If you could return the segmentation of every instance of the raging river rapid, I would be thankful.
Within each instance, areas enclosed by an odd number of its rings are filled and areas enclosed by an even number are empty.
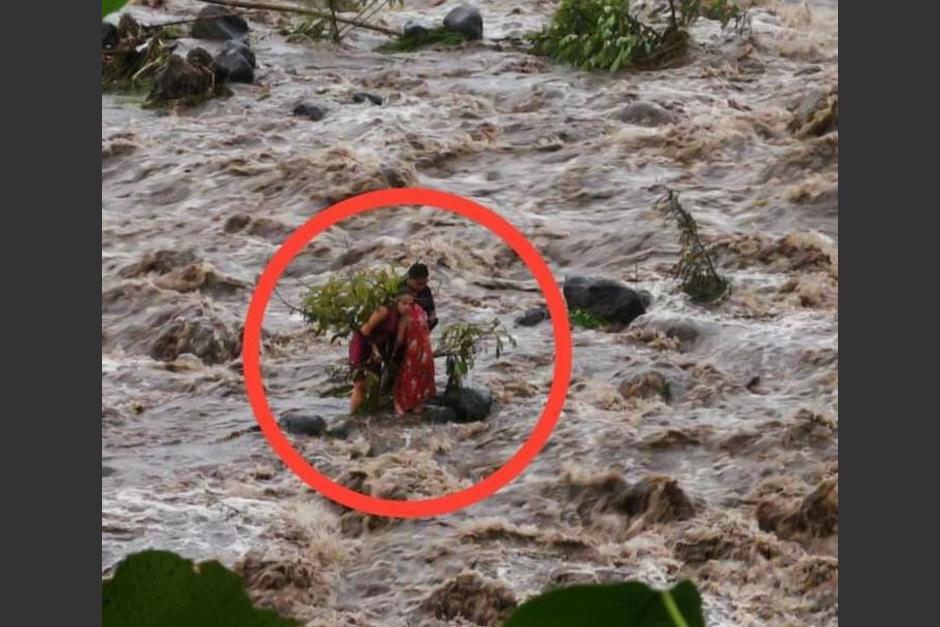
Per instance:
[[[801,137],[790,128],[795,108],[816,90],[833,90],[839,81],[836,3],[762,2],[750,12],[750,34],[741,35],[703,18],[691,27],[693,44],[683,64],[659,71],[590,74],[546,61],[507,43],[547,23],[558,4],[549,1],[480,0],[485,40],[409,53],[375,52],[386,36],[358,28],[341,43],[290,40],[283,33],[298,18],[266,11],[247,16],[258,66],[253,84],[233,85],[233,95],[169,113],[143,109],[133,96],[102,96],[102,576],[108,576],[123,556],[153,546],[198,560],[217,559],[241,573],[255,601],[311,625],[498,625],[506,607],[560,584],[638,579],[660,587],[688,577],[701,591],[710,625],[832,625],[838,622],[838,131]],[[555,431],[532,465],[493,496],[457,513],[435,518],[389,519],[352,512],[314,492],[282,463],[259,430],[245,394],[240,349],[245,314],[256,279],[286,237],[318,211],[362,191],[401,186],[435,188],[468,197],[499,213],[530,239],[561,284],[566,276],[606,276],[653,295],[649,311],[623,330],[574,328],[571,387]],[[483,423],[430,424],[387,417],[364,419],[345,437],[288,435],[295,448],[322,473],[362,492],[393,499],[431,498],[468,487],[496,470],[521,447],[540,415],[553,377],[552,323],[518,327],[514,318],[543,300],[525,264],[499,238],[466,219],[424,208],[382,209],[335,225],[311,242],[286,270],[264,316],[262,367],[273,412],[317,414],[332,425],[345,418],[348,400],[321,397],[331,367],[343,362],[346,346],[315,335],[288,305],[333,273],[422,260],[428,264],[441,322],[502,320],[519,344],[499,357],[480,354],[468,382],[492,390],[498,408]],[[655,205],[667,189],[676,190],[733,287],[730,297],[713,307],[692,304],[669,273],[679,251],[676,225]],[[409,2],[372,20],[393,29],[412,19],[437,23],[456,3]],[[167,0],[160,8],[127,7],[142,24],[191,17],[204,5],[191,0]],[[314,101],[327,112],[318,122],[291,114],[298,100]],[[357,91],[378,95],[382,104],[351,99]]]

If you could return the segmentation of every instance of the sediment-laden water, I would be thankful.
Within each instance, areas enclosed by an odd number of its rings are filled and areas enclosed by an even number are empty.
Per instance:
[[[102,96],[103,576],[126,554],[147,547],[167,548],[196,559],[219,559],[241,571],[257,600],[313,625],[497,624],[504,606],[562,583],[640,579],[657,585],[691,577],[701,589],[713,625],[824,625],[837,623],[838,261],[838,132],[800,138],[789,127],[795,105],[838,82],[836,6],[766,2],[751,11],[751,35],[742,38],[702,19],[692,29],[695,45],[683,66],[661,71],[592,76],[517,51],[504,42],[547,22],[555,2],[480,1],[488,42],[402,54],[371,52],[383,36],[357,30],[344,44],[290,43],[279,33],[289,19],[269,12],[249,19],[258,64],[255,85],[235,85],[233,96],[168,114],[141,109],[134,97]],[[470,197],[500,213],[532,240],[559,279],[576,274],[615,278],[653,294],[650,311],[621,332],[575,329],[572,385],[552,440],[526,471],[496,495],[459,513],[434,519],[389,520],[346,511],[310,490],[282,464],[259,432],[244,395],[239,340],[251,288],[267,261],[288,234],[325,206],[362,191],[400,185],[433,187]],[[519,345],[504,356],[480,355],[471,384],[491,387],[500,407],[484,423],[440,426],[378,417],[346,439],[290,436],[296,447],[323,473],[367,493],[390,498],[422,498],[452,492],[487,476],[518,450],[539,417],[553,374],[551,326],[514,327],[513,318],[541,301],[525,265],[496,237],[475,224],[431,210],[412,207],[374,212],[330,228],[293,261],[278,286],[286,301],[298,303],[306,287],[334,272],[422,258],[430,267],[442,322],[499,318],[511,327]],[[347,401],[320,398],[329,367],[343,360],[345,347],[314,336],[283,302],[273,298],[266,313],[263,373],[274,412],[300,411],[339,421]],[[678,251],[676,226],[653,207],[667,187],[678,191],[734,287],[731,298],[715,308],[691,305],[668,273]],[[452,6],[409,1],[405,10],[385,11],[378,20],[394,28],[413,18],[437,22]],[[161,9],[129,8],[145,24],[196,14],[200,3],[168,0]],[[290,115],[301,98],[328,109],[318,122]],[[351,99],[360,90],[382,97],[381,106]]]

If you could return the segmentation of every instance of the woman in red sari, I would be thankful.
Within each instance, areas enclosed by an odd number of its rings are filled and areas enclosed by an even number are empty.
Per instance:
[[[397,346],[402,355],[400,368],[394,384],[393,393],[396,414],[400,416],[409,411],[414,410],[419,414],[426,400],[434,396],[435,392],[434,367],[434,357],[431,345],[427,314],[421,306],[414,301],[413,297],[409,299],[400,297],[399,304],[400,319],[398,325]]]

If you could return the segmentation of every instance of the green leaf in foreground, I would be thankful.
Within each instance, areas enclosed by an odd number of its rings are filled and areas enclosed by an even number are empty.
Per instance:
[[[569,318],[572,325],[587,329],[596,329],[608,323],[604,318],[584,309],[575,309],[570,312]]]
[[[640,582],[599,585],[578,585],[554,590],[529,600],[517,608],[504,627],[569,627],[573,625],[589,625],[593,627],[705,627],[701,606],[701,599],[694,585],[688,581],[684,581],[665,591],[655,590]]]
[[[121,9],[127,2],[127,0],[102,0],[102,18]]]
[[[255,608],[244,589],[240,577],[216,561],[203,562],[198,565],[171,552],[154,550],[147,550],[127,557],[118,567],[113,577],[102,584],[102,623],[103,627],[244,627],[299,627],[297,622],[279,617],[274,611]]]

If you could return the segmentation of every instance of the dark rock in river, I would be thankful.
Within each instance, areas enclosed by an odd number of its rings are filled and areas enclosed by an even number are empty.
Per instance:
[[[644,514],[650,522],[661,523],[691,518],[695,512],[691,501],[675,480],[667,477],[654,476],[646,478],[628,489],[619,505],[619,510],[632,517]]]
[[[452,408],[441,406],[434,406],[430,405],[426,407],[421,415],[421,420],[434,424],[440,424],[452,422],[457,422],[458,415]]]
[[[406,37],[419,37],[428,33],[429,29],[422,25],[410,20],[405,23],[403,30],[403,35]]]
[[[220,52],[222,54],[234,53],[243,56],[253,69],[257,67],[255,52],[254,52],[246,41],[240,40],[229,40],[224,43]]]
[[[368,92],[357,92],[352,95],[353,102],[358,104],[368,101],[376,105],[380,105],[383,103],[383,99],[379,96]]]
[[[451,390],[429,401],[427,411],[432,411],[430,407],[443,407],[452,410],[455,415],[454,422],[472,422],[486,419],[492,409],[493,401],[491,393],[487,390],[468,388],[462,388],[457,390]],[[438,413],[438,417],[444,417],[443,413]]]
[[[294,107],[293,111],[293,115],[305,117],[314,121],[320,121],[326,116],[326,109],[322,106],[306,102],[301,102]]]
[[[290,433],[300,435],[320,436],[327,432],[327,426],[326,422],[322,417],[315,415],[306,415],[288,414],[281,418],[280,423],[283,429]]]
[[[534,326],[549,318],[549,314],[547,308],[543,306],[529,309],[524,312],[525,313],[515,319],[515,323],[520,326]]]
[[[646,102],[636,102],[628,105],[623,109],[619,115],[619,119],[623,122],[640,126],[653,127],[675,123],[676,117],[670,112],[658,105]]]
[[[249,29],[247,23],[243,18],[220,6],[206,6],[197,14],[197,19],[193,24],[191,30],[192,37],[197,39],[220,40],[238,39],[247,36]]]
[[[248,47],[236,45],[225,46],[214,59],[216,74],[219,79],[226,80],[230,82],[252,83],[254,79],[254,54]]]
[[[326,431],[326,435],[332,438],[343,440],[347,440],[357,431],[357,427],[355,421],[351,419],[343,419],[332,426]]]
[[[117,26],[104,20],[102,23],[102,48],[110,48],[118,44],[119,39]]]
[[[600,278],[578,277],[568,277],[565,282],[563,290],[569,309],[583,309],[612,323],[627,324],[646,312],[651,300],[648,293],[635,291],[615,281]]]
[[[478,9],[466,6],[459,6],[450,11],[445,17],[443,23],[445,27],[452,31],[458,32],[472,40],[478,40],[483,38],[483,22],[482,17]]]

